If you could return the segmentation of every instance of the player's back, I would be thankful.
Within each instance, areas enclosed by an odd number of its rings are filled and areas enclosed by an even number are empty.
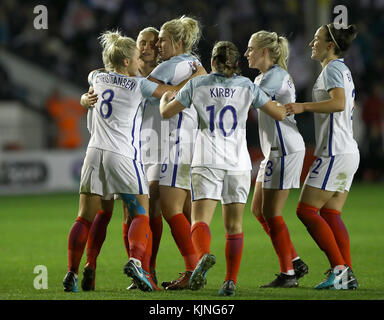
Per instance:
[[[300,151],[305,150],[305,146],[304,141],[299,132],[293,115],[288,116],[282,121],[277,121],[272,118],[263,112],[258,112],[258,117],[259,133],[261,148],[263,153],[266,158],[283,156]],[[288,72],[279,65],[274,65],[266,72],[256,77],[255,83],[259,85],[261,89],[271,97],[271,99],[283,104],[295,102],[295,86]]]
[[[229,170],[247,170],[251,169],[251,164],[247,148],[246,137],[246,122],[250,106],[254,103],[261,94],[263,98],[263,103],[256,102],[256,107],[259,107],[266,102],[266,97],[257,86],[252,83],[249,79],[241,76],[235,76],[228,78],[219,73],[213,73],[208,75],[194,78],[185,86],[190,86],[191,98],[199,117],[199,131],[194,152],[192,166],[205,166]]]
[[[142,118],[142,108],[141,104],[144,99],[141,88],[141,82],[144,78],[130,77],[115,73],[109,73],[99,72],[93,76],[92,82],[95,92],[99,97],[94,109],[92,135],[88,147],[94,147],[118,153],[136,160],[140,158],[139,147],[140,129]]]
[[[163,62],[156,67],[149,76],[170,85],[178,85],[183,81],[189,78],[193,73],[194,68],[192,63],[196,62],[199,66],[201,64],[198,59],[194,56],[190,54],[185,53],[173,57]],[[169,123],[171,133],[176,129],[180,129],[180,127],[186,130],[191,130],[195,129],[197,125],[196,123],[197,119],[195,110],[192,108],[186,109],[182,112],[183,114],[181,119],[180,114],[173,117],[169,119]]]

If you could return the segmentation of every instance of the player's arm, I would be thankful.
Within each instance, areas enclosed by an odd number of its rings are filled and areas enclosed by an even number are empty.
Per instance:
[[[90,85],[88,92],[83,94],[81,97],[80,102],[80,103],[83,107],[88,108],[94,107],[94,104],[97,102],[98,98],[97,94],[95,93],[94,92],[94,88],[91,86]]]
[[[264,105],[260,107],[260,110],[264,112],[274,119],[274,120],[281,121],[285,119],[286,115],[286,110],[284,106],[279,103],[275,101],[269,100]]]
[[[161,97],[160,102],[160,113],[162,117],[163,118],[168,119],[182,111],[185,107],[177,100],[172,98],[174,98],[176,94],[176,91],[168,91]]]
[[[330,99],[318,102],[293,103],[286,104],[285,107],[288,114],[297,114],[305,112],[328,113],[339,112],[344,111],[345,107],[345,92],[344,88],[339,88],[337,87],[329,90]]]
[[[174,85],[167,85],[160,81],[149,76],[147,79],[154,82],[158,83],[159,85],[154,92],[152,96],[157,98],[161,98],[167,91],[175,91],[176,93],[182,88],[183,88],[186,83],[194,77],[207,74],[206,69],[202,66],[198,66],[194,64],[195,69],[196,71],[188,78],[183,81],[177,85],[173,86]]]

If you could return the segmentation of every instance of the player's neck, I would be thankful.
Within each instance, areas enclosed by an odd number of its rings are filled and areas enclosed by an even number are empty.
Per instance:
[[[146,77],[152,72],[155,66],[156,66],[154,62],[148,62],[140,61],[139,66],[139,71],[141,75],[141,76]]]
[[[320,62],[322,66],[323,70],[324,69],[326,65],[330,62],[339,58],[340,57],[335,56],[337,55],[332,54],[331,55],[327,57]]]
[[[264,74],[273,67],[274,64],[270,59],[266,59],[262,64],[259,69],[262,74]]]

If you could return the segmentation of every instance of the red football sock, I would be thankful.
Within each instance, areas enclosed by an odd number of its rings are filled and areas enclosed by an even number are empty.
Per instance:
[[[259,221],[263,228],[265,232],[269,235],[270,235],[270,231],[268,225],[266,221],[262,215],[258,215],[260,216],[256,216],[257,220]]]
[[[188,271],[193,271],[198,261],[197,255],[194,247],[192,241],[190,232],[191,228],[190,224],[186,218],[183,213],[175,215],[168,220],[167,221],[171,229],[172,234],[182,256],[183,256],[187,272]]]
[[[129,222],[128,224],[122,221],[122,229],[123,239],[124,245],[129,259],[129,249],[128,232],[130,224]]]
[[[197,254],[198,259],[202,259],[200,258],[205,254],[210,252],[211,235],[209,226],[204,222],[197,222],[192,226],[191,231],[191,236],[193,244],[194,247]]]
[[[259,221],[263,228],[266,233],[270,236],[270,230],[266,221],[263,216],[257,216],[258,221]],[[292,242],[291,240],[290,244],[291,252],[292,259],[294,259],[298,257],[298,255]]]
[[[144,215],[138,215],[133,219],[128,232],[128,237],[130,252],[129,257],[137,259],[142,261],[144,256],[148,241],[150,228],[149,225],[149,218]]]
[[[290,270],[293,270],[292,258],[291,253],[291,245],[290,247],[291,242],[288,229],[286,225],[282,216],[276,216],[266,220],[269,227],[271,240],[279,260],[280,268],[280,272],[286,273]]]
[[[148,235],[148,239],[146,249],[143,258],[142,263],[142,267],[146,272],[150,273],[150,262],[152,250],[152,243],[153,239],[152,232],[149,227]]]
[[[226,234],[226,244],[225,248],[226,264],[227,271],[225,280],[233,280],[237,284],[237,277],[240,266],[242,256],[243,248],[243,233],[238,234],[231,234],[233,235]]]
[[[162,215],[152,218],[150,218],[150,226],[152,233],[152,251],[150,261],[150,268],[155,269],[156,265],[156,260],[159,247],[162,234],[163,230],[163,222]]]
[[[297,209],[297,215],[302,222],[306,227],[308,231],[319,247],[320,249],[324,251],[327,256],[332,268],[338,265],[344,265],[345,263],[344,259],[337,245],[336,240],[332,231],[325,219],[324,219],[319,215],[317,213],[319,209],[311,206],[304,203],[299,202]]]
[[[77,274],[84,249],[87,241],[89,230],[91,226],[91,222],[88,221],[78,216],[70,231],[68,239],[68,271],[71,271]]]
[[[348,266],[352,268],[350,249],[350,242],[348,232],[346,227],[341,218],[341,212],[336,210],[325,208],[320,209],[320,215],[324,218],[332,230],[333,233],[340,251],[343,256],[345,261]]]
[[[110,221],[113,212],[107,212],[100,210],[97,214],[95,218],[89,231],[87,243],[87,264],[95,269],[96,267],[96,261],[99,254],[104,241],[105,241],[107,231],[107,227]]]

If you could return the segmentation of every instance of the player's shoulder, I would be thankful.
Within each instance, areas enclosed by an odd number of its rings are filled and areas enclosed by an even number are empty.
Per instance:
[[[334,60],[333,60],[326,65],[324,69],[324,73],[327,74],[336,72],[340,72],[342,73],[345,71],[349,71],[349,69],[346,65],[344,61],[344,59],[336,59]]]
[[[96,70],[92,70],[88,75],[88,81],[89,85],[93,86],[93,82],[97,75],[102,74],[100,73],[105,73],[107,72],[103,69],[98,69]]]
[[[280,82],[284,80],[290,74],[285,69],[280,66],[276,64],[271,68],[271,69],[266,72],[263,78],[264,79],[266,80]]]
[[[240,75],[236,75],[231,78],[234,85],[246,88],[250,88],[252,89],[256,87],[256,84],[247,77]]]

